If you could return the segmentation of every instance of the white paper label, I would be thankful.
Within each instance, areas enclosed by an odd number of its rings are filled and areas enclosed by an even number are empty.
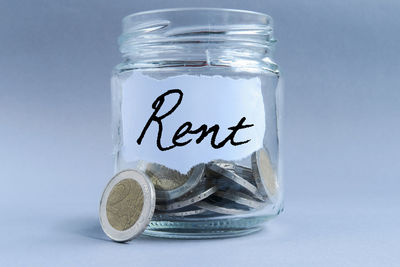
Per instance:
[[[217,159],[230,160],[239,160],[248,156],[253,152],[262,147],[265,128],[265,118],[264,107],[260,78],[242,79],[235,79],[218,76],[200,76],[184,75],[158,80],[135,71],[122,85],[122,104],[121,108],[122,124],[122,142],[121,151],[127,161],[144,160],[150,162],[156,162],[185,173],[195,165]]]

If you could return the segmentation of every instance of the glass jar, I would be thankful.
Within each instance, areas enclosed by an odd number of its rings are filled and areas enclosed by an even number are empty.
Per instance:
[[[123,32],[119,40],[120,48],[124,61],[114,69],[112,83],[113,136],[115,160],[115,172],[127,169],[139,170],[148,176],[155,186],[157,201],[154,216],[145,233],[152,236],[180,238],[206,238],[236,236],[258,231],[264,222],[274,217],[282,211],[282,184],[278,169],[278,92],[277,87],[279,76],[278,65],[271,60],[274,43],[272,21],[266,14],[239,10],[195,8],[150,11],[133,14],[123,19]]]

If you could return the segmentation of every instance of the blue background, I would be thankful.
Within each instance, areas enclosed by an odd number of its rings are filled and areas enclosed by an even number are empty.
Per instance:
[[[399,180],[400,52],[400,2],[386,0],[310,1],[155,1],[97,1],[1,0],[0,5],[0,250],[0,266],[93,266],[122,264],[142,266],[399,266],[400,217]],[[221,7],[245,9],[267,13],[275,20],[275,35],[278,41],[275,59],[280,65],[285,82],[285,100],[282,143],[286,197],[286,211],[260,233],[236,239],[190,241],[164,240],[141,237],[128,244],[117,244],[107,240],[98,223],[98,207],[100,196],[113,171],[110,120],[110,75],[112,67],[121,61],[116,41],[120,33],[122,17],[131,13],[150,9],[189,6]]]

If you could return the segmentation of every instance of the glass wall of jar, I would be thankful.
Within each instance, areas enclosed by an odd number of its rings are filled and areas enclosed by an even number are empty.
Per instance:
[[[157,198],[155,214],[145,234],[162,237],[189,238],[205,238],[235,236],[250,233],[259,230],[263,223],[279,214],[282,209],[282,183],[278,167],[278,90],[279,70],[271,55],[275,43],[271,18],[267,15],[250,11],[219,9],[192,8],[160,10],[137,13],[124,18],[122,34],[119,41],[124,61],[114,69],[112,83],[113,136],[116,172],[126,169],[134,169],[145,173],[154,184]]]

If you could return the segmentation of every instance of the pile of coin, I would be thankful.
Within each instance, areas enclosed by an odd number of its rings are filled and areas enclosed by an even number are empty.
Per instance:
[[[262,148],[251,155],[251,168],[226,161],[220,160],[194,166],[187,174],[183,174],[159,164],[142,162],[137,166],[137,170],[126,170],[113,177],[107,186],[103,194],[100,206],[100,219],[103,229],[110,238],[116,241],[123,242],[131,239],[143,232],[151,219],[159,220],[168,219],[172,217],[207,217],[242,214],[259,209],[275,203],[279,196],[279,186],[275,170],[272,166],[268,152]]]
[[[277,176],[272,166],[267,150],[261,149],[252,154],[251,160],[252,164],[251,168],[230,162],[220,160],[198,165],[191,169],[187,175],[183,175],[166,167],[156,164],[150,163],[142,165],[143,170],[151,179],[155,186],[156,190],[157,200],[156,209],[154,215],[156,219],[161,219],[169,217],[198,217],[242,214],[259,209],[267,205],[275,203],[277,200],[279,190]]]

